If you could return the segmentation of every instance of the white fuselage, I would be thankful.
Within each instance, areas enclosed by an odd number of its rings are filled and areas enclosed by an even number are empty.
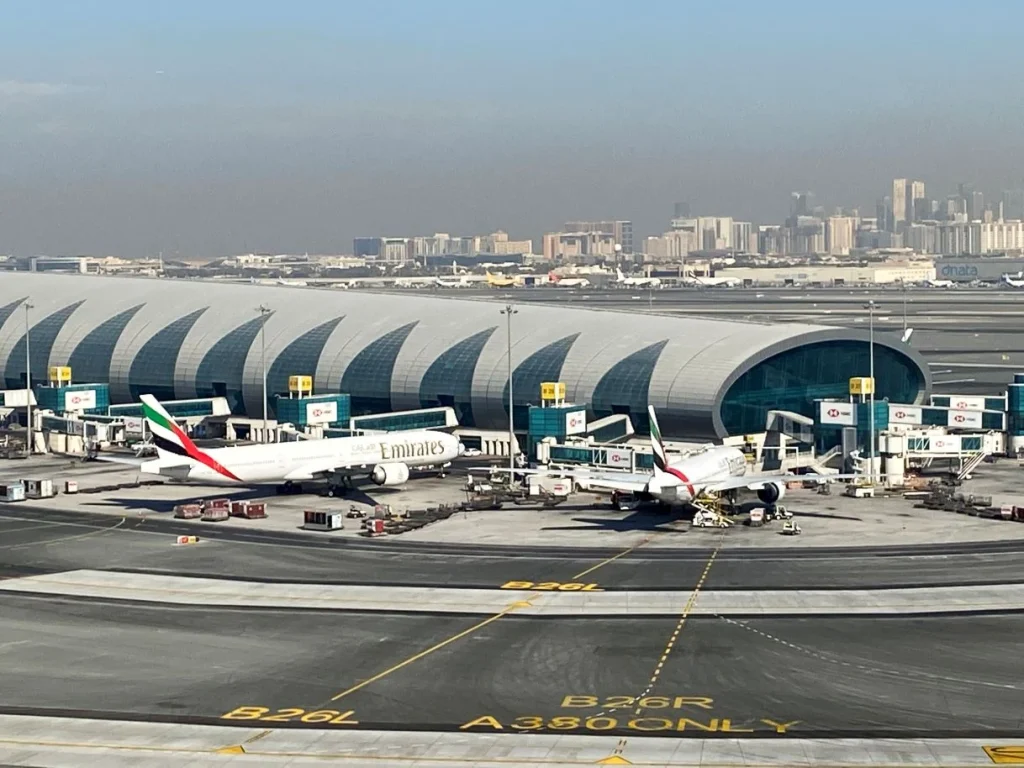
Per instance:
[[[142,472],[162,475],[180,481],[208,485],[241,485],[309,480],[335,472],[342,474],[357,474],[365,469],[368,473],[377,465],[403,465],[413,467],[446,464],[459,456],[461,447],[457,438],[450,434],[425,430],[352,437],[301,440],[295,442],[210,449],[204,453],[225,471],[221,471],[195,459],[174,455],[165,455],[141,465]]]
[[[648,486],[648,492],[653,498],[666,503],[683,504],[692,501],[706,486],[745,474],[747,465],[745,456],[738,448],[726,446],[718,446],[694,455],[687,456],[670,463],[667,472],[656,472]]]

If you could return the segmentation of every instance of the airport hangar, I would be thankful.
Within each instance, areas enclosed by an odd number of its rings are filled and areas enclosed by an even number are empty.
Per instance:
[[[353,415],[452,405],[462,426],[507,430],[507,324],[498,302],[440,297],[178,280],[6,273],[0,279],[0,382],[8,389],[24,388],[26,303],[30,303],[32,382],[46,382],[49,365],[71,365],[74,382],[110,384],[111,403],[135,402],[145,392],[164,400],[224,396],[239,415],[262,416],[261,304],[273,311],[266,318],[265,357],[272,414],[273,394],[287,392],[289,375],[314,375],[314,393],[350,393]],[[786,325],[520,304],[512,321],[512,366],[517,428],[526,429],[526,405],[538,402],[541,381],[564,381],[569,402],[589,404],[589,419],[626,413],[640,434],[647,431],[646,407],[653,404],[667,436],[701,440],[764,431],[767,412],[773,408],[814,415],[815,399],[847,397],[849,378],[869,373],[868,331],[809,325]],[[907,404],[925,402],[932,386],[928,367],[917,353],[892,336],[875,333],[877,397]]]

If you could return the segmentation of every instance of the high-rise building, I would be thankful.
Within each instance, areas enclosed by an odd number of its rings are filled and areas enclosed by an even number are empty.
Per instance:
[[[616,244],[620,245],[623,253],[629,254],[633,253],[634,247],[632,222],[627,220],[616,220],[614,221],[571,221],[565,223],[564,231],[568,233],[605,233],[610,235]]]
[[[898,231],[907,220],[907,179],[903,178],[897,178],[892,181],[891,208],[892,214],[890,231]]]
[[[673,231],[683,230],[695,232],[696,241],[696,250],[725,250],[742,248],[744,244],[735,244],[733,239],[734,231],[734,223],[731,217],[723,217],[701,216],[701,217],[673,219],[671,225]]]
[[[381,238],[377,237],[356,237],[353,241],[353,252],[354,256],[364,258],[376,258],[380,255],[381,242]]]
[[[401,265],[413,261],[414,257],[413,244],[413,238],[403,237],[385,237],[380,239],[380,251],[377,257],[377,261],[395,265]]]
[[[751,222],[746,222],[732,221],[731,248],[735,253],[756,252],[756,243],[751,250],[751,241],[753,230],[753,226]]]
[[[616,242],[612,233],[601,231],[575,231],[571,232],[546,233],[543,238],[543,254],[546,261],[591,262],[615,255]]]
[[[855,219],[847,216],[832,216],[826,221],[825,246],[830,255],[849,255],[850,251],[855,245]]]
[[[1003,191],[1002,197],[1003,207],[1003,215],[1005,219],[1014,220],[1024,220],[1024,188],[1017,188]]]
[[[877,230],[890,231],[892,227],[890,222],[891,216],[891,198],[887,196],[876,202],[876,214]]]
[[[928,202],[925,195],[925,183],[922,181],[911,181],[907,188],[907,205],[906,212],[908,222],[919,221],[927,217],[929,211],[927,210]]]
[[[984,197],[982,192],[973,190],[967,200],[967,211],[969,220],[973,221],[981,219],[984,209]]]
[[[791,192],[791,216],[811,215],[814,207],[814,192],[804,191],[806,192]]]

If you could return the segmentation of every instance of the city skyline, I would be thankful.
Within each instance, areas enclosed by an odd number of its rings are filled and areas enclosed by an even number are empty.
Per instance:
[[[792,189],[814,189],[822,202],[871,212],[888,178],[923,179],[931,191],[973,183],[987,198],[1017,185],[1024,172],[1011,161],[1024,154],[1016,29],[1024,18],[1024,7],[996,3],[972,5],[972,14],[989,21],[985,42],[963,39],[952,2],[864,3],[855,10],[796,2],[773,8],[746,1],[700,8],[656,1],[594,13],[585,2],[526,2],[498,10],[454,0],[422,6],[399,2],[370,6],[310,1],[285,8],[267,2],[179,3],[172,8],[112,0],[94,7],[64,2],[16,5],[0,32],[0,115],[9,152],[0,171],[0,252],[154,254],[214,257],[246,250],[342,252],[362,235],[444,232],[483,233],[500,229],[539,245],[544,234],[571,220],[629,219],[637,240],[663,232],[676,201],[689,201],[694,213],[768,224],[786,219]],[[892,72],[892,51],[917,65]],[[686,29],[718,30],[718,34],[686,35]]]

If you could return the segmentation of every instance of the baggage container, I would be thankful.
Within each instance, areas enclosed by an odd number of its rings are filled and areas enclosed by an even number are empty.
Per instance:
[[[78,493],[78,482],[73,480],[69,480],[65,482],[65,490],[64,488],[66,494],[74,494]]]
[[[14,502],[25,500],[25,489],[23,483],[18,482],[14,483],[9,483],[0,485],[0,501]]]
[[[31,499],[39,499],[50,498],[56,496],[52,480],[45,479],[37,480],[28,479],[23,481],[25,497]]]
[[[326,512],[310,510],[304,510],[304,523],[303,528],[308,530],[329,531],[340,530],[344,528],[342,513],[332,512]]]
[[[206,502],[205,507],[207,508],[222,509],[220,508],[230,510],[231,506],[231,501],[226,498],[218,498]]]
[[[229,508],[226,506],[219,506],[215,507],[209,507],[203,510],[201,520],[205,522],[219,522],[227,520],[229,516]]]
[[[174,517],[180,519],[196,519],[201,517],[203,512],[202,506],[199,504],[182,504],[174,506]]]
[[[261,519],[267,517],[266,510],[266,504],[262,502],[238,501],[231,503],[231,516],[249,519]]]

